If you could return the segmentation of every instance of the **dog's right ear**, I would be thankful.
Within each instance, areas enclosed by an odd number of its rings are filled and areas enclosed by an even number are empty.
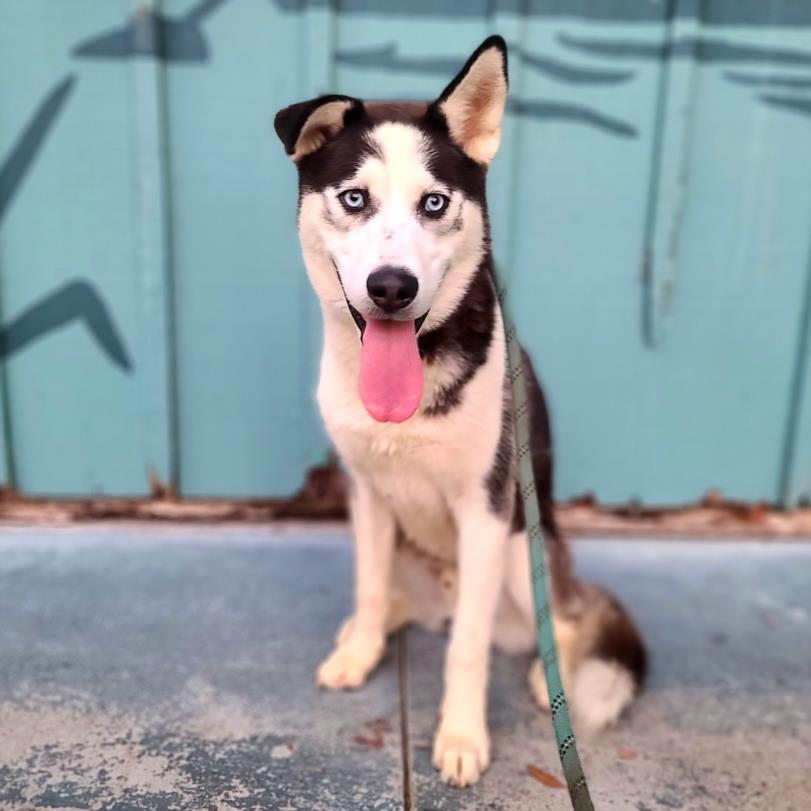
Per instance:
[[[360,113],[364,109],[361,101],[351,97],[339,95],[327,95],[309,101],[301,102],[287,107],[275,114],[274,127],[287,152],[296,162],[320,148],[330,139],[343,129],[349,116]]]
[[[486,165],[494,158],[499,146],[501,124],[508,92],[507,59],[507,46],[502,36],[494,35],[485,40],[472,55],[459,73],[429,108],[429,112],[444,119],[453,140],[468,156],[477,162]]]

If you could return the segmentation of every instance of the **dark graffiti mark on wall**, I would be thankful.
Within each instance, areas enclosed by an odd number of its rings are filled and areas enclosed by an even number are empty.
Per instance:
[[[101,296],[90,282],[83,280],[75,280],[48,294],[33,304],[7,326],[0,328],[0,359],[5,359],[48,334],[75,321],[83,322],[95,342],[111,361],[123,371],[128,373],[133,369],[129,353]]]
[[[393,72],[425,73],[443,75],[453,75],[464,61],[464,57],[418,57],[398,56],[396,43],[389,43],[380,47],[364,48],[335,53],[337,62],[360,68],[371,68]],[[577,84],[611,84],[624,82],[634,78],[634,71],[604,70],[571,65],[554,59],[523,52],[518,47],[510,47],[511,58],[520,60],[532,68],[562,82]]]
[[[122,27],[92,37],[78,44],[72,51],[73,55],[82,58],[107,59],[119,59],[137,57],[150,57],[167,61],[191,63],[209,61],[209,48],[201,25],[207,17],[228,0],[202,0],[183,16],[176,18],[168,17],[152,9],[142,8]]]
[[[774,65],[789,66],[799,69],[811,66],[811,52],[790,48],[764,47],[731,42],[717,38],[697,37],[684,37],[669,43],[653,43],[648,41],[583,38],[560,33],[557,40],[564,46],[605,58],[667,61],[671,59],[684,58],[707,64],[726,63],[759,63],[769,68]],[[749,87],[769,87],[800,91],[811,89],[811,76],[793,75],[765,75],[727,71],[722,76],[732,83]],[[762,92],[754,97],[766,105],[811,117],[811,98],[804,95],[777,95]]]
[[[54,330],[75,320],[83,321],[96,342],[115,365],[127,372],[133,368],[129,355],[101,296],[88,281],[74,281],[47,295],[32,305],[9,325],[0,329],[0,359],[4,359]],[[50,90],[20,134],[0,168],[0,224],[33,165],[74,87],[76,80],[71,74]]]
[[[730,71],[723,74],[725,78],[734,83],[746,86],[761,87],[770,87],[802,90],[807,89],[811,90],[811,77],[790,76],[780,75],[761,76],[756,74],[740,73]]]
[[[811,53],[797,49],[755,46],[733,43],[723,39],[702,37],[682,37],[670,43],[653,42],[637,40],[610,40],[579,37],[560,32],[556,38],[564,46],[594,55],[608,58],[658,60],[685,57],[708,63],[735,62],[760,62],[768,64],[811,66]]]
[[[622,22],[663,22],[666,12],[664,3],[651,0],[614,0],[610,2],[595,0],[498,0],[498,12],[516,14],[527,18],[542,17],[549,20],[560,17],[608,22],[614,24]],[[795,26],[811,26],[811,5],[805,0],[782,0],[778,2],[763,0],[736,0],[729,2],[677,3],[672,13],[678,19],[700,19],[703,26],[732,25],[755,25],[764,27]],[[383,3],[378,0],[342,0],[339,11],[343,14],[403,15],[453,18],[464,17],[483,17],[493,5],[460,0],[389,0]],[[281,9],[291,12],[301,12],[301,0],[271,0]],[[334,0],[310,0],[310,6],[334,7]]]
[[[608,134],[628,138],[635,138],[639,135],[636,128],[620,120],[611,118],[596,112],[588,108],[576,105],[552,102],[532,101],[523,101],[519,99],[511,99],[508,103],[508,109],[520,115],[527,115],[537,119],[543,119],[562,121],[586,125],[600,130]]]
[[[801,114],[807,116],[811,116],[811,97],[776,96],[776,95],[761,94],[759,97],[761,101],[770,106]]]
[[[635,75],[635,71],[625,70],[621,71],[589,68],[578,66],[572,66],[556,60],[518,51],[518,58],[527,65],[561,81],[574,84],[612,84],[621,83],[631,80]]]
[[[51,130],[75,84],[75,76],[69,76],[57,84],[48,94],[13,145],[9,154],[0,167],[0,223],[44,143],[46,137]]]
[[[417,57],[399,56],[394,42],[383,46],[336,53],[336,61],[359,68],[399,72],[424,73],[443,75],[453,75],[462,60],[454,57]],[[573,104],[512,98],[509,103],[508,109],[518,115],[543,120],[556,120],[588,126],[610,135],[632,138],[638,137],[636,128],[626,122],[612,118],[587,107]],[[615,84],[633,79],[635,71],[601,70],[570,65],[559,61],[522,52],[516,48],[511,48],[511,53],[515,54],[529,66],[546,74],[550,78],[570,84]]]

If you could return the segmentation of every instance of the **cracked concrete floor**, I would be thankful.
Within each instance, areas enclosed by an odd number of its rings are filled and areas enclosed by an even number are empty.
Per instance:
[[[528,765],[560,778],[549,720],[534,710],[525,688],[526,659],[495,656],[491,693],[493,765],[478,786],[461,792],[442,786],[430,765],[430,744],[441,684],[442,637],[413,630],[391,643],[388,658],[363,690],[332,695],[315,690],[313,674],[350,602],[351,558],[345,529],[337,527],[156,526],[143,524],[0,530],[0,810],[89,809],[116,811],[172,811],[401,809],[407,782],[414,809],[568,809],[567,793],[528,776]],[[591,539],[575,541],[578,570],[615,591],[639,619],[652,651],[650,687],[627,720],[610,732],[580,744],[597,809],[728,811],[806,811],[811,805],[811,543]],[[401,740],[401,710],[407,709],[407,743]],[[412,767],[404,777],[402,751],[405,744]]]

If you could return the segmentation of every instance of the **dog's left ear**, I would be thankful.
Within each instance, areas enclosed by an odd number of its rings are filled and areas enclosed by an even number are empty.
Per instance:
[[[296,162],[320,148],[343,129],[347,122],[348,117],[362,112],[363,106],[361,101],[355,98],[341,95],[327,95],[312,100],[294,104],[279,111],[274,118],[274,127],[288,154]]]
[[[447,124],[451,137],[469,157],[480,163],[488,164],[496,154],[499,145],[501,124],[508,91],[507,50],[505,41],[500,35],[488,37],[474,52],[460,72],[431,106],[431,110],[440,114]]]

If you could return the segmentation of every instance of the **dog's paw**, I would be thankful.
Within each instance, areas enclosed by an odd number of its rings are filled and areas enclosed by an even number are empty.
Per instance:
[[[341,642],[327,659],[319,667],[316,680],[319,687],[330,689],[352,689],[361,686],[382,657],[384,646],[384,640],[377,641],[351,635]]]
[[[462,787],[474,784],[490,764],[490,744],[488,732],[484,724],[452,725],[442,722],[434,740],[433,761],[445,782],[453,786]]]

